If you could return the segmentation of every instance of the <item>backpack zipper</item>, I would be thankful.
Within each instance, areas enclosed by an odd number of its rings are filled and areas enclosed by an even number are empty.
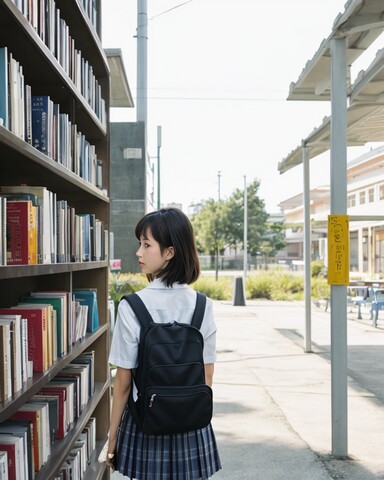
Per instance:
[[[149,404],[149,408],[151,408],[153,404],[154,400],[156,396],[156,394],[152,394],[150,398]]]

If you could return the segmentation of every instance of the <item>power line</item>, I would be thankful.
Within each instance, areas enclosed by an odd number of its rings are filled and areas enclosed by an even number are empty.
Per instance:
[[[169,9],[153,16],[150,18],[148,19],[151,20],[158,17],[163,15],[186,4],[192,2],[192,0],[188,0]]]

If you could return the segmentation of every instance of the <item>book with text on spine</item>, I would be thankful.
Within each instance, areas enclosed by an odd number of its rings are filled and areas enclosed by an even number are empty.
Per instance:
[[[29,200],[23,201],[24,200],[17,201],[7,200],[7,265],[25,265],[37,263],[37,240],[36,217],[36,209]]]
[[[44,310],[39,308],[32,308],[26,309],[15,307],[10,307],[8,308],[0,308],[0,314],[7,315],[17,314],[27,319],[28,325],[28,337],[29,341],[28,350],[28,359],[33,361],[33,371],[38,372],[43,372],[48,368],[47,341],[47,321]]]

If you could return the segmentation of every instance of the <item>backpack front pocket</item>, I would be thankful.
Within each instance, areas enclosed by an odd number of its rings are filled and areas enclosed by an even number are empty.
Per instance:
[[[143,425],[143,432],[150,434],[173,434],[196,430],[207,426],[211,420],[213,407],[212,390],[209,386],[204,384],[188,387],[151,387],[147,389],[145,396],[145,409]]]

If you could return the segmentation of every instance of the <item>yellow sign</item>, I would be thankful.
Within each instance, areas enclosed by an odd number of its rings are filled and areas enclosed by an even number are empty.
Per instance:
[[[349,215],[328,215],[328,283],[332,285],[349,285],[349,256]]]

